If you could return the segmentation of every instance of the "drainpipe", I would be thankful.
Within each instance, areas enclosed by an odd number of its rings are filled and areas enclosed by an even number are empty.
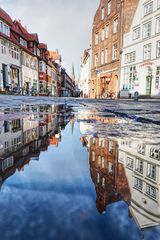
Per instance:
[[[120,5],[121,3],[121,19],[120,34],[120,50],[119,65],[119,74],[118,83],[118,87],[117,91],[118,90],[117,92],[119,96],[120,91],[120,87],[121,73],[121,69],[122,55],[123,45],[123,41],[124,25],[124,0],[121,0]]]

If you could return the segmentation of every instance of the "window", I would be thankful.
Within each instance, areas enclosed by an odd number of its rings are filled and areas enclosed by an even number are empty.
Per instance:
[[[135,62],[136,54],[136,52],[132,52],[125,55],[125,62],[126,64],[129,63]]]
[[[1,42],[1,50],[2,54],[6,54],[7,52],[7,42],[6,41],[2,39]]]
[[[104,41],[105,37],[105,29],[103,27],[102,32],[102,41]]]
[[[116,60],[117,58],[117,43],[113,45],[112,54],[112,60]]]
[[[133,30],[133,40],[135,40],[139,38],[140,38],[140,27],[139,27]]]
[[[137,189],[142,190],[143,188],[143,181],[140,179],[135,177],[134,185]]]
[[[105,10],[104,12],[104,6],[102,9],[101,16],[101,20],[105,19],[104,18],[104,14]]]
[[[146,184],[146,194],[154,198],[155,200],[157,197],[156,194],[157,196],[156,192],[156,188],[148,184]]]
[[[156,33],[160,33],[160,18],[159,16],[156,20]]]
[[[103,176],[102,181],[102,187],[105,188],[105,178]]]
[[[145,155],[145,145],[143,144],[139,144],[137,148],[137,152],[140,154]]]
[[[126,162],[127,167],[133,169],[134,161],[132,158],[128,157],[127,158],[127,164]]]
[[[159,89],[160,87],[160,66],[158,66],[156,70],[156,76],[155,89]]]
[[[100,175],[101,174],[97,173],[97,183],[100,183]]]
[[[4,121],[4,132],[6,133],[10,131],[10,125],[9,121]]]
[[[144,46],[144,60],[150,60],[151,58],[151,44],[148,44]]]
[[[13,156],[12,156],[8,158],[4,160],[3,159],[2,166],[2,170],[4,171],[8,168],[12,167],[14,163],[14,161]]]
[[[95,38],[95,45],[98,45],[99,41],[99,33],[96,33]]]
[[[94,162],[96,157],[95,152],[92,152],[92,161]]]
[[[19,49],[15,46],[12,44],[10,44],[9,47],[9,55],[14,59],[20,60],[19,59]]]
[[[106,49],[105,52],[105,63],[108,63],[108,49]]]
[[[112,176],[113,172],[113,165],[110,161],[108,165],[108,170],[109,174],[111,174]]]
[[[98,54],[96,54],[95,57],[95,67],[99,66],[98,65]]]
[[[8,25],[2,21],[0,19],[0,32],[1,32],[9,37],[10,37],[10,29]]]
[[[150,157],[157,160],[160,160],[160,149],[156,148],[151,148],[150,153]]]
[[[144,6],[144,16],[146,16],[152,13],[153,9],[153,2],[152,1],[150,2]]]
[[[109,36],[109,26],[107,24],[106,29],[106,38],[110,37]]]
[[[160,41],[158,41],[157,44],[157,51],[156,49],[157,54],[156,54],[158,59],[159,57],[160,59]]]
[[[147,177],[152,178],[150,179],[156,180],[156,165],[148,164],[147,167]]]
[[[108,15],[112,14],[111,13],[111,0],[109,0],[108,3]]]
[[[20,44],[25,47],[27,48],[27,41],[22,38],[20,38]]]
[[[157,7],[159,10],[160,6],[160,0],[157,0]]]
[[[151,32],[152,22],[151,21],[143,25],[143,38],[147,38],[151,36]]]
[[[124,81],[123,88],[125,90],[130,90],[134,89],[134,82],[136,79],[137,74],[136,67],[137,66],[133,65],[131,66],[125,67],[124,70],[124,79],[123,77]]]
[[[103,139],[99,139],[99,147],[100,147],[104,148],[105,144],[105,140]]]
[[[117,33],[118,31],[118,18],[117,18],[114,20],[113,33]]]
[[[143,161],[138,159],[136,159],[136,169],[135,167],[136,171],[137,171],[142,174],[143,174]]]
[[[101,156],[98,156],[98,164],[100,167],[101,163]]]
[[[105,166],[105,159],[106,158],[102,157],[102,167],[104,170]]]
[[[104,57],[104,49],[101,53],[101,63],[103,66],[105,58]]]
[[[112,154],[113,154],[113,141],[110,140],[109,143],[109,153]]]

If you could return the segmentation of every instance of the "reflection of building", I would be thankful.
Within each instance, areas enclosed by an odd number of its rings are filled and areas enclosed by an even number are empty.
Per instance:
[[[147,0],[139,1],[137,9],[134,16],[130,30],[124,34],[124,42],[122,60],[121,85],[120,83],[121,96],[128,96],[129,92],[133,94],[137,91],[140,95],[153,96],[160,96],[160,0],[155,0],[149,1]]]
[[[47,151],[49,145],[54,145],[58,147],[58,145],[61,140],[61,129],[64,129],[69,122],[71,117],[73,118],[71,113],[71,109],[67,110],[66,107],[45,105],[37,108],[31,106],[24,109],[26,114],[22,119],[18,118],[11,120],[0,121],[0,180],[1,184],[9,177],[14,174],[16,170],[20,171],[24,171],[24,166],[32,160],[39,160],[39,156],[41,151]],[[5,113],[2,117],[6,119],[11,118],[10,116],[6,116],[10,109],[6,109]],[[60,114],[63,113],[65,117],[63,119]]]
[[[121,140],[119,146],[119,156],[118,161],[124,164],[126,176],[127,177],[129,186],[131,190],[131,202],[129,207],[132,214],[134,216],[141,228],[149,227],[154,226],[160,224],[160,162],[159,164],[160,158],[160,145],[153,145],[130,141],[125,141]]]
[[[102,138],[91,138],[89,146],[89,156],[91,176],[96,188],[97,197],[96,202],[97,209],[101,213],[105,212],[106,206],[112,203],[123,199],[129,203],[130,199],[130,194],[128,185],[127,180],[124,173],[124,168],[122,164],[118,164],[117,159],[117,151],[118,149],[117,142],[110,139]]]
[[[81,139],[82,145],[88,148],[89,152],[90,171],[92,179],[95,185],[97,197],[96,202],[97,208],[100,213],[105,212],[106,206],[123,199],[129,206],[129,216],[133,216],[136,221],[141,228],[151,227],[160,225],[160,185],[159,187],[160,179],[160,145],[145,143],[145,144],[135,140],[135,141],[119,139],[117,141],[106,138],[83,136]]]

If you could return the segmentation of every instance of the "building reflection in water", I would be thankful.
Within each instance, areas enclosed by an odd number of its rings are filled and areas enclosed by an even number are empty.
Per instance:
[[[11,120],[0,121],[0,181],[1,187],[5,180],[16,172],[16,170],[23,171],[25,166],[32,160],[38,161],[40,153],[47,150],[49,145],[53,146],[58,147],[61,140],[61,131],[74,117],[72,113],[71,114],[71,109],[64,106],[58,106],[44,105],[46,106],[32,107],[25,107],[24,112],[25,112],[25,116],[21,118],[17,115],[14,119],[9,115],[10,109],[4,110],[3,118]]]
[[[128,204],[128,216],[134,218],[141,229],[160,225],[160,145],[156,145],[147,143],[141,143],[138,141],[125,140],[121,139],[115,140],[107,138],[83,136],[81,139],[83,146],[87,147],[89,152],[90,173],[96,189],[96,204],[97,208],[100,213],[105,213],[108,205],[118,201],[123,200]]]

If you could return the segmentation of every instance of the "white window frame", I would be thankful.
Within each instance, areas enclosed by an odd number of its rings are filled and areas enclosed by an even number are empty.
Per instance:
[[[110,15],[111,13],[111,0],[109,0],[108,3],[108,7],[107,14]]]
[[[114,19],[113,29],[113,33],[117,33],[118,31],[118,17]]]
[[[103,8],[102,6],[101,13],[101,20],[104,20],[105,12],[104,6]]]
[[[106,25],[105,31],[105,35],[106,39],[109,38],[109,25]]]
[[[144,45],[143,50],[143,60],[145,61],[146,60],[150,60],[151,58],[151,43]]]
[[[153,12],[153,1],[152,1],[148,2],[148,3],[144,5],[144,17],[147,16]]]
[[[156,34],[160,33],[160,16],[156,18]]]
[[[152,21],[150,21],[148,22],[143,25],[143,39],[145,39],[151,37],[152,31]]]
[[[137,28],[133,30],[133,40],[136,40],[140,38],[141,30],[140,26],[139,28],[138,26]]]

